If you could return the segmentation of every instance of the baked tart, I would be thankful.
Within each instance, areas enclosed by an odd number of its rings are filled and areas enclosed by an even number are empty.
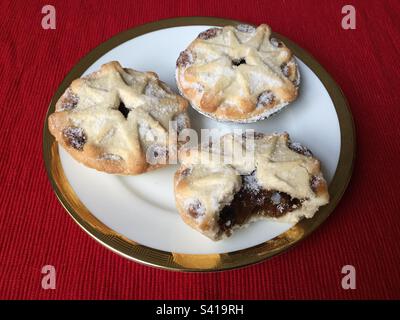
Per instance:
[[[132,69],[124,68],[117,62],[110,62],[101,66],[100,70],[79,79],[74,80],[56,104],[55,112],[49,116],[48,122],[50,131],[60,145],[64,148],[78,161],[89,167],[109,173],[128,175],[138,174],[164,166],[168,163],[169,151],[177,145],[176,138],[170,135],[170,124],[175,126],[174,130],[180,131],[191,126],[186,112],[188,103],[185,99],[175,93],[152,72],[140,72]]]
[[[203,234],[213,240],[219,240],[231,235],[233,231],[259,219],[266,219],[291,223],[295,223],[304,218],[312,218],[319,208],[329,202],[328,187],[321,171],[320,161],[313,156],[310,150],[297,143],[291,142],[288,133],[270,135],[258,134],[241,136],[232,134],[224,135],[217,145],[204,145],[198,148],[182,148],[179,154],[181,165],[176,173],[174,182],[176,205],[182,218],[187,224]]]
[[[270,27],[264,23],[256,28],[249,25],[227,26],[220,28],[212,28],[200,33],[196,39],[180,54],[177,60],[176,77],[177,85],[182,95],[188,99],[193,107],[202,114],[221,121],[252,122],[266,118],[278,111],[297,98],[300,81],[300,76],[298,66],[291,50],[280,40],[272,36]]]

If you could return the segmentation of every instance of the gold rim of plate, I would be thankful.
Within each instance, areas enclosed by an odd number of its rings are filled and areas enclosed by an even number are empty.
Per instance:
[[[276,237],[256,246],[233,252],[218,254],[183,254],[158,250],[140,244],[129,239],[109,228],[94,216],[83,204],[73,190],[64,173],[59,156],[57,143],[49,132],[47,122],[48,116],[55,111],[55,103],[74,79],[78,78],[99,58],[110,50],[127,41],[150,32],[162,29],[181,26],[206,25],[216,26],[235,25],[244,23],[234,20],[210,17],[183,17],[157,21],[139,26],[120,33],[98,46],[78,62],[64,79],[52,99],[45,118],[43,137],[43,153],[46,169],[53,188],[60,202],[75,221],[91,236],[103,245],[115,252],[127,258],[146,265],[166,269],[180,271],[219,271],[242,267],[263,261],[287,250],[302,240],[322,224],[327,218],[337,205],[347,187],[351,177],[355,155],[355,131],[353,119],[345,97],[340,88],[326,71],[310,54],[288,39],[276,33],[273,35],[282,40],[293,52],[300,59],[316,74],[327,90],[334,104],[340,125],[341,139],[341,146],[338,166],[329,188],[331,199],[329,204],[321,208],[317,214],[311,219],[304,219],[288,230]]]

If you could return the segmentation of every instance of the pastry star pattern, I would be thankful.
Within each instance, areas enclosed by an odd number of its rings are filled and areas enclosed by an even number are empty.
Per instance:
[[[100,70],[80,79],[75,80],[56,104],[56,112],[49,116],[49,127],[52,134],[56,137],[57,141],[67,149],[73,157],[90,167],[106,172],[124,174],[136,174],[153,169],[165,163],[168,156],[168,142],[176,143],[170,139],[168,132],[171,119],[175,121],[180,130],[189,126],[189,121],[186,113],[187,101],[171,91],[165,84],[160,81],[155,73],[149,72],[141,72],[130,69],[124,68],[117,62],[111,62],[102,66]]]
[[[263,24],[256,28],[247,25],[231,26],[210,29],[201,33],[186,50],[182,52],[177,62],[177,72],[176,76],[179,89],[191,102],[193,106],[201,112],[221,120],[252,121],[268,116],[290,102],[296,99],[299,81],[299,72],[291,51],[280,41],[275,38],[271,38],[271,30],[269,26]]]

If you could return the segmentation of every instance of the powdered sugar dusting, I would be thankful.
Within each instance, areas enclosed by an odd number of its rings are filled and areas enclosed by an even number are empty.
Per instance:
[[[178,133],[182,131],[184,129],[188,127],[188,120],[189,122],[187,115],[184,113],[180,113],[174,118],[175,124],[174,123],[174,128]]]
[[[236,26],[236,29],[241,32],[250,33],[251,33],[255,32],[256,28],[252,26],[247,24],[240,24]]]
[[[138,128],[140,137],[144,140],[147,141],[155,141],[155,136],[151,128],[148,123],[141,121],[139,124]]]
[[[297,142],[290,142],[288,145],[289,149],[290,149],[300,154],[302,154],[306,156],[312,156],[312,152],[309,149]]]
[[[84,130],[82,128],[78,127],[68,127],[63,130],[63,135],[66,140],[66,143],[72,147],[80,151],[83,150],[83,147],[87,140],[87,137]]]
[[[121,156],[114,154],[113,154],[107,153],[109,154],[104,154],[100,156],[100,159],[103,160],[120,161],[123,159]]]
[[[197,219],[201,218],[205,215],[206,211],[206,210],[203,204],[197,199],[187,199],[184,204],[184,207],[187,212],[194,218]]]
[[[68,111],[73,109],[76,108],[77,105],[79,101],[79,99],[77,95],[73,93],[71,89],[69,88],[68,88],[64,95],[64,99],[62,101],[61,106],[61,110],[66,110]]]
[[[257,108],[260,108],[266,106],[270,104],[274,101],[275,97],[273,93],[269,90],[264,92],[259,96],[257,104]]]
[[[272,194],[271,198],[271,202],[276,205],[278,205],[281,201],[281,194],[280,196],[279,192],[276,192]]]
[[[153,97],[162,98],[166,97],[167,93],[162,88],[158,86],[154,83],[150,81],[146,86],[144,91],[145,95]]]
[[[243,188],[247,191],[251,193],[257,194],[261,189],[261,186],[259,185],[255,175],[255,173],[253,173],[250,175],[243,176]]]

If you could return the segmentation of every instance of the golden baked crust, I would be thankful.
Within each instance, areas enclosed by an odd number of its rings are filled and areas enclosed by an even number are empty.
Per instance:
[[[174,184],[176,205],[183,220],[192,227],[213,240],[218,240],[231,235],[234,230],[247,225],[251,222],[260,219],[270,219],[284,222],[297,223],[300,219],[313,217],[319,207],[329,202],[328,188],[320,167],[320,162],[314,157],[308,149],[290,141],[288,133],[270,135],[256,134],[253,143],[245,143],[248,138],[229,134],[222,137],[219,149],[208,149],[204,147],[197,149],[182,149],[179,154],[181,166],[175,175]],[[227,157],[231,157],[229,162],[225,161]]]
[[[180,91],[191,103],[194,108],[203,114],[219,120],[242,122],[251,122],[266,118],[297,98],[300,78],[299,71],[292,53],[283,43],[275,38],[271,38],[271,29],[265,23],[255,28],[248,25],[229,26],[209,29],[203,32],[182,52],[177,60],[176,81]]]
[[[189,119],[186,113],[188,102],[183,98],[173,92],[152,72],[140,72],[132,69],[122,68],[118,62],[110,62],[101,66],[100,70],[82,78],[74,80],[56,104],[56,110],[48,119],[49,129],[59,143],[77,160],[87,166],[104,172],[127,175],[139,174],[165,165],[168,161],[168,147],[172,147],[177,144],[169,135],[170,120],[175,121],[178,131],[190,126]]]

